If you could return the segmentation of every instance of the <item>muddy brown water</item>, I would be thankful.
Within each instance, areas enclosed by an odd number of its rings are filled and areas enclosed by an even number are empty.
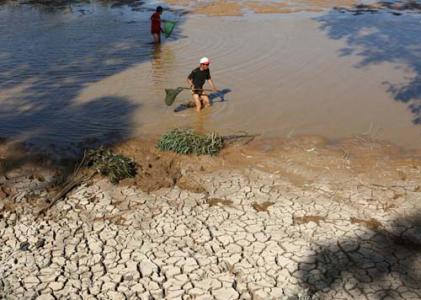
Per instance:
[[[159,47],[150,44],[149,25],[150,5],[134,10],[128,7],[112,8],[95,4],[70,7],[63,10],[48,11],[28,6],[1,6],[0,12],[0,136],[54,148],[87,140],[108,141],[151,134],[157,135],[177,126],[189,126],[201,131],[215,130],[222,134],[231,134],[242,131],[267,137],[283,138],[304,135],[318,135],[335,140],[358,135],[390,142],[406,148],[421,148],[421,64],[421,15],[405,11],[398,16],[389,11],[359,15],[331,10],[285,14],[251,15],[232,17],[216,17],[168,12],[163,17],[179,20],[174,34]],[[164,89],[185,86],[185,78],[204,54],[211,59],[211,74],[218,88],[225,89],[224,102],[218,97],[213,98],[213,106],[198,114],[192,108],[173,112],[181,104],[191,99],[188,90],[179,95],[174,105],[168,108],[164,103]]]

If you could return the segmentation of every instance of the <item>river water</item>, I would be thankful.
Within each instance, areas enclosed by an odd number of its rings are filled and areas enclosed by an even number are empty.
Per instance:
[[[158,47],[150,43],[149,22],[151,7],[113,7],[93,3],[70,6],[59,10],[47,10],[40,7],[3,5],[0,9],[0,135],[40,146],[58,147],[88,140],[112,141],[130,137],[162,133],[173,127],[187,126],[204,131],[215,130],[222,134],[232,134],[240,131],[282,138],[300,135],[320,135],[333,140],[359,135],[390,142],[408,148],[421,148],[421,13],[411,11],[394,12],[389,10],[357,14],[346,11],[330,10],[314,12],[216,17],[184,13],[180,10],[164,13],[163,18],[177,20],[175,32]],[[191,99],[188,91],[181,93],[172,107],[164,104],[165,89],[186,85],[185,78],[203,56],[211,57],[211,76],[218,88],[224,91],[223,102],[220,95],[213,95],[213,106],[197,114],[192,108],[174,112],[183,103]]]

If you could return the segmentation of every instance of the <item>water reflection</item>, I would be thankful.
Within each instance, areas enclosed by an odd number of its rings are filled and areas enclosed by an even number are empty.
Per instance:
[[[152,84],[156,92],[162,91],[163,89],[162,83],[164,83],[168,81],[170,75],[170,71],[174,69],[173,68],[176,58],[174,53],[170,45],[160,44],[153,44],[152,57]]]
[[[194,113],[193,118],[194,118],[194,122],[193,127],[195,131],[202,134],[206,134],[208,132],[207,127],[208,129],[207,124],[209,120],[211,112],[211,110],[209,107],[205,108],[199,113]]]
[[[229,101],[226,97],[227,94],[231,92],[231,89],[225,89],[221,90],[217,92],[211,93],[209,95],[209,99],[212,106],[218,103],[218,102],[223,103]],[[192,98],[191,100],[180,104],[175,107],[174,112],[180,112],[190,108],[195,108],[195,104]]]

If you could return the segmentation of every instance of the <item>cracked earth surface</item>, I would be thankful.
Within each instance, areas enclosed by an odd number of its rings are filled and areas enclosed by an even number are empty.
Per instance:
[[[420,160],[389,167],[398,175],[374,180],[371,173],[362,174],[350,155],[330,154],[316,145],[303,144],[286,153],[266,157],[265,161],[271,161],[272,168],[259,168],[259,162],[222,168],[190,168],[198,163],[198,158],[180,170],[199,189],[186,188],[182,185],[145,192],[134,186],[114,186],[102,179],[79,186],[49,210],[46,216],[36,217],[32,210],[24,206],[20,211],[2,210],[0,222],[0,298],[15,299],[295,299],[300,291],[307,289],[322,299],[421,299],[421,187],[421,165]],[[317,158],[330,160],[338,168],[328,172],[311,165],[299,164],[294,155],[301,149],[310,162]],[[241,153],[246,159],[256,154],[235,149],[234,153]]]

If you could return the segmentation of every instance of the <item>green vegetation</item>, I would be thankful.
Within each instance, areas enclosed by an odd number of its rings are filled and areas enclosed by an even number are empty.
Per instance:
[[[211,133],[206,135],[200,134],[190,129],[176,128],[162,135],[158,143],[158,148],[162,151],[172,151],[181,154],[211,155],[216,155],[223,148],[224,144],[224,139],[220,136],[215,133]]]
[[[133,178],[136,174],[136,163],[132,160],[124,156],[112,153],[111,149],[106,149],[101,146],[100,148],[93,150],[89,150],[87,156],[87,162],[88,166],[94,168],[101,174],[108,177],[113,184],[117,184],[121,180],[127,178]]]

